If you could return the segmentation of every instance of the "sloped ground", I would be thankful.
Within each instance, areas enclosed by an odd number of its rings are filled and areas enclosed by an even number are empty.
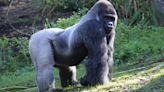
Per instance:
[[[122,66],[116,67],[114,67],[113,80],[109,83],[105,85],[89,86],[86,87],[82,86],[77,87],[73,86],[69,86],[63,90],[67,90],[67,92],[164,92],[164,63],[163,61],[161,62],[154,63],[148,66],[146,65],[141,67],[137,66],[128,66],[120,67]],[[37,86],[35,83],[35,70],[28,73],[22,74],[22,75],[10,78],[2,78],[5,79],[1,82],[4,84],[9,84],[7,85],[6,85],[2,88],[0,88],[0,91],[4,92],[8,91],[9,92],[21,91],[22,92],[37,92]],[[79,81],[81,77],[85,75],[85,73],[84,64],[80,64],[80,68],[77,69],[77,78]],[[61,88],[60,84],[60,80],[57,69],[54,69],[55,79],[55,85],[57,88]],[[21,79],[27,79],[22,82],[18,81]],[[28,79],[26,77],[31,78],[27,80]],[[15,86],[10,86],[12,85],[17,85]],[[9,83],[4,83],[7,82]]]
[[[18,34],[20,33],[15,30],[19,29],[17,30],[29,33],[31,32],[27,32],[31,30],[30,27],[35,26],[37,24],[37,28],[39,29],[43,28],[42,25],[43,24],[38,22],[36,23],[35,21],[35,24],[33,20],[37,18],[38,16],[39,18],[39,15],[40,9],[37,7],[34,6],[39,6],[38,3],[32,2],[21,2],[17,3],[13,3],[9,9],[9,5],[1,6],[0,7],[0,39],[4,37],[2,36],[5,36],[9,38],[15,36],[21,35],[22,36],[26,36],[28,35]]]
[[[69,91],[67,92],[164,92],[164,62],[156,62],[158,63],[154,63],[148,66],[146,65],[142,67],[134,66],[136,67],[130,67],[126,66],[118,68],[114,67],[113,79],[109,84],[96,86],[94,87],[69,87],[65,89]],[[124,71],[122,71],[122,68],[124,68]],[[129,69],[130,68],[132,69]]]
[[[48,15],[50,16],[44,15],[42,15],[42,10],[40,5],[41,4],[37,2],[33,2],[31,1],[27,2],[23,1],[25,2],[13,3],[11,7],[9,9],[9,5],[0,5],[0,39],[2,39],[4,35],[5,36],[9,38],[14,37],[18,37],[22,36],[31,37],[29,36],[37,30],[40,30],[44,28],[45,20],[46,16],[47,17],[52,20],[57,21],[57,20],[59,17],[61,18],[65,17],[64,18],[68,17],[73,13],[71,12],[66,12],[64,15],[62,12],[58,11],[53,12],[53,14]],[[15,30],[19,30],[19,32],[17,31]],[[22,34],[23,33],[25,34]]]

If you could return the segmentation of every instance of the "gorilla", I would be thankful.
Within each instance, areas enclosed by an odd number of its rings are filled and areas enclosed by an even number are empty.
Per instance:
[[[30,40],[29,43],[29,50],[31,58],[36,68],[36,80],[39,91],[39,92],[43,92],[47,90],[50,90],[54,92],[58,92],[59,91],[63,92],[64,90],[55,88],[55,81],[53,71],[53,67],[55,67],[59,69],[59,73],[61,84],[62,87],[66,87],[70,85],[77,85],[75,86],[83,85],[87,86],[88,85],[104,84],[109,83],[109,82],[112,78],[113,55],[114,48],[113,47],[115,35],[115,30],[117,23],[117,15],[116,11],[113,6],[109,1],[105,0],[100,0],[95,3],[95,4],[88,12],[87,14],[83,16],[81,20],[76,24],[70,27],[65,29],[55,28],[46,29],[38,32],[32,35]],[[76,76],[76,65],[77,65],[82,62],[82,60],[87,56],[88,56],[85,62],[86,71],[86,75],[82,78],[81,77],[80,82],[77,81]]]

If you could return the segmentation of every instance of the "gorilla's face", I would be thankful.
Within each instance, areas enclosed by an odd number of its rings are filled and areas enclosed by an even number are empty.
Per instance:
[[[111,31],[114,30],[116,25],[115,24],[115,19],[116,19],[114,15],[112,14],[108,14],[106,15],[105,15],[103,19],[104,19],[104,24],[103,25],[106,32],[106,34],[110,34]]]
[[[100,13],[99,14],[100,20],[103,24],[103,26],[107,35],[108,35],[112,32],[110,31],[114,31],[117,24],[117,14],[114,8],[111,3],[107,2],[109,3],[102,3],[104,4],[100,3],[100,7],[99,5],[100,9]]]

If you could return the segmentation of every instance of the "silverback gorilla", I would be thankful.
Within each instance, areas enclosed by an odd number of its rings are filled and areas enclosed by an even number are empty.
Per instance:
[[[115,35],[115,28],[117,24],[117,14],[114,8],[110,2],[106,0],[100,0],[93,6],[85,16],[83,16],[81,20],[76,24],[66,29],[52,28],[43,30],[33,34],[29,43],[29,50],[31,58],[36,68],[36,81],[38,86],[39,92],[43,92],[50,89],[54,92],[63,91],[62,89],[57,89],[56,90],[54,80],[55,82],[53,71],[53,67],[55,67],[59,69],[59,73],[62,87],[66,87],[69,85],[91,85],[93,86],[97,84],[105,84],[109,82],[112,78],[113,55],[113,50],[114,52],[113,46]],[[85,62],[86,72],[86,76],[84,76],[79,83],[76,79],[76,65],[77,65],[82,62],[82,60],[87,56],[88,56],[86,61]]]

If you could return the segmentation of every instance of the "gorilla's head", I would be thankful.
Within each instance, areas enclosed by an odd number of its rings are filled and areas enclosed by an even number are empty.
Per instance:
[[[109,1],[105,0],[100,0],[96,3],[95,4],[88,13],[94,15],[96,19],[97,20],[101,22],[102,22],[102,23],[107,35],[111,33],[110,32],[115,30],[117,23],[117,19],[118,17],[116,11],[113,6]]]

